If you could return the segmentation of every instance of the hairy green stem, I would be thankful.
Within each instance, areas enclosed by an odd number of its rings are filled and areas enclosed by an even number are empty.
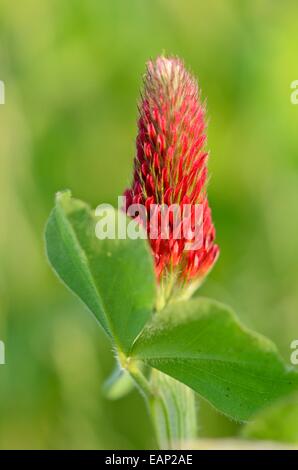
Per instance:
[[[175,449],[186,448],[188,442],[192,441],[196,438],[197,428],[197,418],[195,394],[190,388],[155,369],[151,369],[149,381],[144,375],[139,363],[131,358],[126,358],[124,355],[119,358],[123,368],[127,370],[135,382],[146,401],[153,423],[156,433],[158,444],[161,449]],[[170,295],[175,279],[174,272],[168,279],[167,285],[162,283],[159,287],[156,306],[156,314],[162,315],[162,311],[170,300]]]
[[[142,394],[149,404],[152,399],[153,399],[154,393],[154,392],[151,387],[149,382],[138,367],[134,363],[133,367],[129,367],[129,372],[139,389]]]
[[[195,397],[194,392],[183,384],[152,368],[150,379],[149,381],[143,373],[138,362],[128,359],[125,365],[127,370],[145,399],[155,429],[158,446],[162,449],[178,449],[187,447],[187,442],[195,439],[197,430]]]
[[[178,449],[187,447],[187,442],[195,439],[197,430],[196,409],[194,392],[183,384],[153,369],[151,379],[152,388],[155,392],[150,403],[150,409],[156,433],[159,446],[163,449]]]

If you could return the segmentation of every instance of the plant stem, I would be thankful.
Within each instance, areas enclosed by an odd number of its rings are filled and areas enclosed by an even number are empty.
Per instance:
[[[183,384],[171,378],[160,372],[153,370],[151,380],[152,387],[155,391],[150,402],[150,409],[157,436],[159,446],[163,449],[178,449],[183,447],[187,447],[187,442],[195,439],[197,431],[195,397],[194,392]]]
[[[149,403],[153,398],[153,391],[148,380],[146,378],[136,364],[133,364],[133,365],[129,367],[128,371],[138,387],[140,391],[144,397]]]
[[[144,397],[150,413],[156,433],[158,444],[161,449],[176,449],[187,448],[188,442],[195,440],[197,432],[197,427],[195,394],[190,388],[155,369],[151,369],[150,381],[144,375],[139,365],[138,361],[134,361],[131,357],[125,357],[125,355],[120,355],[119,359],[122,367],[127,370],[135,382]],[[159,289],[156,310],[156,314],[161,314],[167,302],[167,297],[165,294],[165,287],[163,284]],[[171,282],[169,290],[173,287]]]
[[[195,439],[197,431],[195,397],[194,392],[183,384],[152,368],[150,381],[145,377],[137,361],[131,361],[131,358],[126,361],[126,369],[138,387],[145,400],[155,428],[158,444],[161,449],[178,449],[187,447],[187,442]]]

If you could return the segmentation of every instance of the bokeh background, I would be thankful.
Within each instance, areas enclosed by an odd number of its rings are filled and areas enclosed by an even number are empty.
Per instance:
[[[298,79],[297,1],[229,0],[28,0],[24,2],[2,0],[0,6],[0,78],[6,85],[6,104],[0,106],[0,191],[1,211],[0,234],[0,338],[6,345],[6,366],[0,366],[0,448],[152,448],[155,444],[151,426],[141,399],[135,391],[118,402],[107,402],[101,391],[102,383],[113,367],[113,358],[109,344],[91,316],[77,299],[60,284],[47,264],[44,251],[43,230],[57,190],[71,188],[73,195],[95,206],[102,202],[114,203],[130,181],[136,129],[136,103],[146,60],[163,52],[180,55],[199,79],[203,94],[208,99],[210,166],[211,177],[209,191],[221,254],[219,261],[200,292],[231,304],[245,324],[274,339],[288,364],[290,359],[290,342],[298,337],[298,213],[298,107],[290,103],[291,82]],[[238,425],[217,414],[205,402],[199,408],[202,436],[232,436],[238,431]]]

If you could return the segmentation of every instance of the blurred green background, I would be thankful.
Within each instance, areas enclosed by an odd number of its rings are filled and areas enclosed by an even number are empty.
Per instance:
[[[164,52],[180,55],[199,79],[204,95],[208,99],[210,164],[211,179],[209,191],[221,254],[219,261],[200,292],[231,304],[246,324],[274,339],[288,364],[290,359],[290,342],[298,337],[298,222],[297,211],[298,189],[298,107],[290,103],[291,82],[298,79],[298,5],[296,1],[223,0],[29,0],[22,2],[1,1],[0,8],[0,78],[6,85],[6,104],[0,106],[0,189],[1,211],[0,249],[0,338],[6,345],[6,366],[0,366],[0,448],[151,448],[155,445],[151,427],[142,400],[136,392],[117,402],[108,402],[102,395],[100,386],[113,367],[111,347],[91,316],[77,299],[60,284],[49,267],[44,254],[43,229],[57,190],[70,187],[74,195],[96,206],[100,202],[116,203],[117,197],[130,182],[136,130],[136,103],[146,60]],[[235,434],[238,427],[203,404],[199,408],[202,436],[226,436]]]

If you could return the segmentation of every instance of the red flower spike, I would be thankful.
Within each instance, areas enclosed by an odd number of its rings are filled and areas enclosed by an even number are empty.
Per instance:
[[[149,61],[144,79],[144,88],[139,105],[138,135],[136,141],[136,155],[134,163],[134,179],[130,189],[125,192],[127,208],[133,200],[145,205],[147,212],[147,225],[148,235],[154,257],[157,277],[161,285],[168,283],[179,291],[187,289],[191,284],[197,287],[215,263],[220,250],[214,243],[215,233],[207,198],[206,187],[208,154],[204,148],[206,139],[205,108],[200,99],[200,93],[196,81],[185,68],[183,63],[179,58],[161,56],[154,61]],[[190,216],[180,223],[186,227],[188,233],[194,230],[194,206],[201,203],[203,209],[201,221],[203,232],[201,247],[190,250],[185,249],[189,239],[185,236],[177,240],[173,239],[172,219],[170,217],[170,237],[164,240],[159,230],[157,239],[150,239],[150,204],[178,204],[182,210],[183,204],[190,204],[191,210]]]

